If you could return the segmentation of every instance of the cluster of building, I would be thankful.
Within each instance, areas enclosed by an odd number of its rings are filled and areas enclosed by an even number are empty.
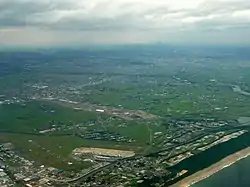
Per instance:
[[[100,140],[110,141],[123,142],[132,143],[136,141],[134,139],[123,136],[121,134],[117,133],[113,133],[105,131],[95,130],[93,131],[87,132],[83,134],[80,135],[81,137],[85,139]]]
[[[208,130],[219,128],[223,128],[223,127],[228,125],[230,122],[224,121],[217,121],[214,119],[191,120],[190,120],[173,120],[168,123],[166,127],[167,128],[166,132],[162,133],[154,137],[162,141],[161,142],[161,143],[157,145],[160,148],[164,147],[165,148],[171,147],[179,144],[183,144],[187,143],[200,136],[201,136]]]
[[[4,164],[0,163],[0,186],[3,187],[10,187],[14,186],[15,183],[12,181],[6,172],[5,168],[6,168]]]
[[[213,141],[213,142],[202,147],[199,147],[198,150],[203,151],[204,151],[212,147],[221,143],[226,142],[230,140],[238,137],[247,132],[249,131],[245,130],[241,130],[239,131],[225,135],[219,136],[218,134],[222,133],[223,132],[219,132],[215,134],[221,138],[216,139],[216,141]]]
[[[75,184],[76,186],[79,185],[88,187],[95,186],[108,186],[112,187],[121,186],[144,186],[147,184],[152,184],[156,185],[158,183],[162,183],[162,181],[167,181],[172,179],[172,178],[177,176],[177,173],[173,173],[166,169],[164,164],[159,165],[154,158],[144,157],[137,157],[133,159],[121,160],[97,173],[89,177],[82,181]]]
[[[3,104],[12,104],[16,103],[23,104],[25,101],[22,99],[20,99],[16,97],[12,97],[7,99],[4,95],[1,95],[0,100],[0,105]]]
[[[47,167],[43,165],[39,166],[33,161],[28,160],[15,153],[12,149],[9,148],[9,145],[1,144],[0,149],[0,187],[6,187],[15,186],[16,184],[20,184],[27,187],[47,187],[54,186],[54,183],[59,180],[68,180],[70,179],[66,174],[65,170],[60,170],[56,168],[51,167]],[[75,177],[75,173],[71,176]]]
[[[196,122],[176,121],[175,123],[171,122],[169,126],[168,132],[154,132],[154,141],[161,138],[165,139],[162,150],[152,155],[136,156],[133,151],[84,147],[77,148],[72,152],[71,156],[77,160],[92,163],[92,167],[81,171],[77,173],[73,172],[69,176],[67,171],[61,170],[51,167],[39,166],[34,162],[26,159],[16,154],[11,148],[11,144],[5,144],[0,147],[0,161],[3,163],[8,163],[8,168],[0,163],[0,184],[7,187],[11,186],[16,182],[20,183],[28,187],[48,187],[57,184],[69,184],[72,186],[84,186],[88,187],[95,186],[129,186],[133,185],[138,186],[144,186],[148,184],[159,186],[183,175],[188,172],[184,167],[182,171],[172,171],[168,169],[187,158],[191,157],[199,151],[203,151],[211,147],[237,137],[247,132],[246,130],[230,131],[219,131],[200,136],[200,132],[205,132],[206,128],[214,128],[216,122],[210,121],[213,125],[206,127],[207,121]],[[108,136],[113,135],[104,131],[94,131],[91,133],[97,136],[103,135]],[[182,132],[174,132],[170,135],[174,128]],[[216,126],[220,127],[223,122],[219,122]],[[167,143],[168,147],[164,147]]]
[[[175,165],[183,160],[192,156],[198,153],[206,150],[221,143],[228,141],[231,139],[236,138],[247,132],[247,130],[242,130],[234,132],[231,133],[219,132],[212,134],[207,135],[202,138],[199,139],[190,143],[175,147],[169,151],[169,150],[161,152],[159,154],[162,158],[161,157],[161,162],[163,162],[171,166]]]
[[[72,173],[70,178],[66,172],[52,167],[38,166],[33,162],[23,158],[4,146],[0,148],[0,186],[7,187],[12,186],[17,182],[29,187],[45,187],[54,186],[54,183],[69,183],[88,187],[95,186],[121,186],[132,185],[143,186],[148,183],[157,185],[164,183],[189,171],[184,170],[175,172],[168,170],[168,168],[197,153],[197,151],[203,151],[213,146],[244,134],[247,131],[241,131],[226,135],[222,133],[207,134],[205,137],[204,132],[211,129],[222,128],[229,125],[229,121],[220,121],[213,119],[191,120],[173,120],[168,123],[164,132],[153,132],[153,138],[152,145],[157,147],[161,151],[156,157],[136,156],[133,151],[125,151],[108,149],[92,148],[88,148],[84,147],[73,150],[72,154],[74,158],[79,159],[85,162],[92,162],[94,166],[77,173]],[[132,143],[136,141],[128,137],[125,137],[120,134],[106,131],[94,130],[85,124],[80,125],[68,124],[59,124],[51,123],[50,128],[37,131],[41,134],[52,133],[56,131],[66,131],[70,130],[82,138],[87,139]],[[150,119],[155,117],[139,111],[136,112],[122,109],[122,107],[118,109],[110,107],[101,107],[94,105],[86,105],[89,110],[101,113],[105,113],[120,117],[124,119]],[[46,97],[54,101],[53,95],[47,87],[36,85],[32,87],[37,90],[42,91],[40,95],[36,95],[36,98]],[[60,102],[67,103],[77,110],[82,110],[80,106],[77,109],[79,103],[70,100],[56,99]],[[0,101],[0,104],[6,103],[8,104],[21,101],[15,97],[10,100],[6,100]],[[89,175],[93,170],[100,170],[94,175]],[[6,167],[2,162],[12,163]],[[49,112],[54,113],[51,109]]]

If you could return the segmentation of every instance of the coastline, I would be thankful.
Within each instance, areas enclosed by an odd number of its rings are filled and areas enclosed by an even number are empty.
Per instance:
[[[221,170],[230,166],[236,162],[249,156],[250,156],[250,147],[249,147],[242,150],[232,154],[228,156],[216,163],[210,166],[209,167],[197,172],[192,175],[187,177],[180,181],[175,184],[171,185],[171,187],[189,187],[196,183],[209,177]]]

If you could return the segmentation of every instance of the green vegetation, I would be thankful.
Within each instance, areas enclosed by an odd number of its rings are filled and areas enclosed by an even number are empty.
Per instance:
[[[150,140],[150,133],[148,128],[146,124],[129,124],[128,126],[124,127],[116,127],[112,129],[111,130],[117,133],[119,133],[125,136],[128,136],[134,139],[139,143],[143,145],[146,145]]]
[[[38,163],[68,170],[78,170],[84,168],[89,167],[90,163],[76,161],[70,156],[73,150],[78,147],[94,147],[115,149],[130,150],[137,152],[141,152],[148,139],[148,132],[146,126],[134,124],[130,126],[124,131],[119,128],[118,129],[119,120],[112,125],[118,123],[113,129],[115,133],[120,133],[123,135],[136,139],[137,143],[128,143],[104,141],[82,139],[74,135],[76,130],[74,126],[80,123],[87,124],[98,122],[100,120],[100,116],[93,112],[77,111],[67,107],[63,107],[52,103],[33,101],[23,104],[8,104],[0,105],[0,117],[1,131],[0,142],[4,143],[11,142],[17,150],[30,159],[38,161]],[[45,130],[51,128],[51,121],[59,127],[66,126],[70,128],[67,130],[45,134],[39,134],[38,130]],[[96,123],[94,126],[90,126],[88,130],[93,130],[99,127]],[[103,116],[103,120],[108,120],[107,116]],[[73,165],[67,163],[72,161]]]
[[[95,113],[87,112],[77,112],[72,109],[63,107],[53,104],[46,102],[39,102],[33,101],[35,102],[30,102],[23,104],[18,104],[0,105],[0,118],[1,130],[12,130],[16,131],[17,130],[27,132],[34,132],[35,129],[45,129],[51,126],[49,123],[52,120],[58,122],[67,123],[72,122],[76,123],[80,123],[96,119],[97,115]]]
[[[154,133],[159,132],[166,133],[169,121],[173,119],[192,118],[216,118],[227,121],[237,119],[242,116],[250,117],[250,96],[233,91],[232,86],[237,85],[246,92],[250,91],[249,57],[243,52],[229,49],[225,50],[219,49],[220,53],[200,48],[197,52],[189,49],[180,49],[180,52],[168,48],[158,49],[145,48],[146,52],[140,49],[120,51],[71,51],[66,53],[61,51],[32,53],[0,53],[0,142],[11,142],[24,155],[41,163],[70,170],[89,166],[89,163],[79,163],[68,166],[68,162],[77,162],[69,156],[73,149],[81,146],[132,150],[140,154],[158,150],[158,147],[167,137],[154,137]],[[103,132],[127,138],[135,141],[129,142],[93,139],[80,138],[82,134],[103,133]],[[146,113],[160,116],[156,119],[143,119],[135,115],[134,120],[126,120],[126,109],[136,111],[141,110]],[[95,111],[97,106],[115,108],[123,112],[125,117],[114,115],[115,111],[104,113]],[[83,105],[83,110],[79,111],[66,104],[58,104],[60,99],[78,102]],[[52,132],[39,133],[39,131],[49,130],[55,128]],[[45,151],[49,149],[52,155]]]

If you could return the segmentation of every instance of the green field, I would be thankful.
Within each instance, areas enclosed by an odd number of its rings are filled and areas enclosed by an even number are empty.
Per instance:
[[[71,154],[74,149],[80,147],[92,147],[105,148],[126,150],[141,151],[140,147],[122,143],[114,143],[102,141],[90,140],[84,140],[80,138],[73,136],[61,136],[59,137],[47,136],[25,135],[15,134],[16,135],[10,134],[1,134],[0,142],[5,143],[9,142],[13,143],[15,149],[27,158],[34,160],[38,163],[62,169],[69,170],[79,170],[90,166],[90,163],[83,162],[79,162],[71,158]],[[73,162],[73,165],[68,165],[68,162]]]
[[[139,154],[145,154],[160,149],[167,136],[162,136],[154,139],[154,132],[168,133],[168,122],[172,120],[189,118],[190,119],[215,118],[224,121],[235,121],[240,117],[250,117],[250,97],[233,91],[232,85],[238,85],[243,91],[250,92],[250,72],[248,51],[224,49],[211,50],[206,49],[182,49],[176,50],[158,47],[136,48],[106,50],[67,51],[11,52],[2,52],[0,58],[0,143],[11,142],[22,155],[36,161],[40,164],[44,164],[70,170],[88,167],[90,163],[77,163],[70,157],[71,151],[80,146],[107,148],[127,150],[132,150]],[[130,120],[112,115],[94,112],[90,112],[90,107],[94,111],[98,106],[128,110],[141,110],[147,113],[157,115],[158,119],[138,119]],[[131,143],[120,143],[113,141],[89,140],[80,138],[79,134],[90,133],[97,131],[115,133],[136,141]],[[81,111],[75,111],[68,103],[58,104],[61,99],[79,102],[79,106],[87,106]],[[56,131],[44,134],[38,132],[56,127]],[[44,98],[56,98],[53,102]],[[73,166],[66,164],[69,162],[74,162]]]
[[[92,147],[116,149],[127,150],[131,150],[138,153],[143,151],[149,139],[149,133],[146,125],[134,124],[136,123],[130,124],[125,128],[119,128],[118,125],[122,121],[119,119],[110,126],[111,132],[119,133],[122,135],[130,137],[137,141],[134,143],[127,143],[104,141],[82,139],[74,135],[76,129],[72,128],[66,131],[51,133],[47,135],[38,133],[38,130],[42,130],[51,128],[51,121],[59,127],[62,125],[69,127],[79,123],[86,124],[99,122],[101,119],[105,122],[108,118],[108,116],[103,116],[103,118],[98,117],[96,113],[81,111],[76,111],[70,108],[66,108],[59,105],[46,102],[40,102],[35,101],[22,104],[12,104],[0,105],[0,120],[1,130],[0,143],[6,143],[11,142],[18,151],[24,156],[41,164],[67,170],[77,170],[88,167],[90,163],[79,162],[71,158],[70,154],[76,147]],[[89,130],[98,128],[98,124],[90,127]],[[74,163],[73,165],[68,165],[68,161]],[[62,135],[64,134],[72,134],[70,135]]]

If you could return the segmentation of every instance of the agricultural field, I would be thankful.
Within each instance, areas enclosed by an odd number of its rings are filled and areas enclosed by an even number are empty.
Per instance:
[[[38,166],[43,165],[71,172],[82,172],[97,165],[101,167],[107,167],[97,162],[84,159],[79,161],[72,156],[73,150],[80,147],[131,151],[135,152],[135,158],[142,157],[148,162],[153,164],[149,167],[156,167],[150,156],[157,159],[156,164],[161,162],[168,163],[181,155],[191,147],[194,154],[200,152],[198,148],[205,143],[212,143],[227,133],[235,132],[240,134],[241,130],[245,130],[247,124],[242,122],[250,116],[250,92],[249,55],[243,51],[230,49],[219,49],[220,53],[208,48],[201,49],[195,52],[187,48],[178,48],[163,46],[143,46],[137,48],[129,46],[115,49],[111,48],[106,50],[87,50],[89,49],[63,51],[59,50],[39,52],[35,50],[28,52],[0,52],[0,145],[12,144],[12,149],[28,160],[32,160]],[[203,138],[208,135],[209,141]]]

